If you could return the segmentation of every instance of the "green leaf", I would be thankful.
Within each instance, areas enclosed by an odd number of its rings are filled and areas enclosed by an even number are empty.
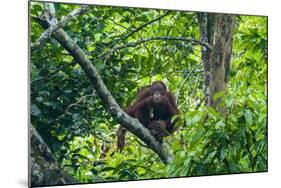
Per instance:
[[[38,105],[32,104],[31,107],[31,115],[35,116],[39,116],[41,114],[41,110],[36,106]]]
[[[253,119],[252,112],[250,110],[246,109],[244,112],[244,116],[246,121],[246,125],[247,123],[250,127],[253,123]]]
[[[213,100],[215,101],[224,96],[225,94],[225,90],[218,92],[214,95],[214,99]]]
[[[223,159],[225,158],[227,153],[226,154],[227,149],[226,151],[226,146],[223,146],[221,149],[220,154],[220,158]]]
[[[210,163],[213,159],[217,152],[216,150],[211,152],[210,152],[204,161],[204,163]]]
[[[74,121],[77,121],[81,119],[82,118],[80,114],[81,113],[75,113],[71,115],[73,116],[72,117]]]
[[[97,34],[98,33],[102,31],[105,27],[106,26],[102,23],[98,23],[100,24],[97,24],[96,29]]]
[[[102,169],[101,168],[101,172],[107,171],[111,171],[116,169],[113,167],[107,166],[109,167],[106,167]]]
[[[181,151],[180,154],[180,158],[184,158],[186,156],[186,152],[185,151]]]
[[[37,97],[36,100],[40,102],[44,101],[43,100],[43,97]]]
[[[234,99],[232,96],[229,95],[225,97],[225,103],[227,108],[230,108],[232,106]]]
[[[190,121],[191,125],[193,125],[197,123],[201,120],[201,116],[200,115],[196,115],[191,119],[191,123]]]
[[[192,141],[190,142],[195,143],[203,136],[203,134],[206,132],[203,130],[201,130],[196,133],[195,134],[192,138]]]
[[[221,120],[217,122],[216,125],[218,127],[224,127],[225,125],[225,124],[224,120]]]
[[[176,169],[177,167],[177,165],[175,164],[170,164],[169,166],[168,164],[167,170],[168,174],[172,175]]]
[[[188,175],[189,167],[183,167],[180,169],[182,169],[180,173],[180,176],[187,176]]]
[[[136,18],[136,21],[148,22],[149,20],[146,15],[142,15],[142,16]]]
[[[191,158],[189,158],[185,160],[184,163],[184,167],[188,168],[190,165]]]

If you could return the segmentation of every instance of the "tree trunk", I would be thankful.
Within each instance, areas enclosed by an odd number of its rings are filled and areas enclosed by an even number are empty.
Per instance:
[[[206,42],[212,45],[213,49],[211,50],[203,46],[201,47],[202,59],[204,64],[205,80],[205,100],[206,106],[210,106],[225,115],[227,109],[223,106],[219,107],[222,98],[215,100],[214,99],[215,94],[219,92],[224,91],[226,88],[230,65],[232,46],[233,33],[235,20],[235,15],[220,14],[202,13],[198,13],[198,19],[200,26],[201,38],[202,42]]]
[[[31,126],[30,130],[31,136],[31,143],[29,163],[29,179],[29,186],[33,187],[36,186],[47,186],[65,184],[69,184],[80,183],[67,174],[60,168],[59,167],[56,161],[53,157],[52,153],[46,144],[41,137],[34,128],[30,125]]]

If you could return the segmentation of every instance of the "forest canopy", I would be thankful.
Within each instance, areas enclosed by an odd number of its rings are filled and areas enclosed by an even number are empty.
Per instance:
[[[267,32],[267,17],[259,16],[221,14],[181,11],[67,4],[30,2],[30,58],[31,102],[30,106],[31,116],[30,128],[31,134],[31,186],[66,184],[176,177],[181,177],[267,171]],[[137,98],[137,94],[142,89],[149,86],[156,81],[162,81],[170,92],[174,95],[179,113],[169,118],[175,130],[160,142],[154,136],[143,124],[126,114],[126,110]],[[121,153],[117,148],[117,130],[121,124],[128,130],[124,149]],[[155,107],[153,113],[157,113]]]

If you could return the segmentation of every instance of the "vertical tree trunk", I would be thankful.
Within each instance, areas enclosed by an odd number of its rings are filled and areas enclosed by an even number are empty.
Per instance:
[[[203,42],[207,42],[214,46],[213,50],[210,50],[203,46],[201,50],[205,73],[205,101],[206,105],[212,107],[223,114],[225,114],[226,110],[225,107],[219,107],[220,99],[214,101],[214,95],[219,92],[224,91],[226,88],[229,71],[231,55],[233,34],[235,19],[235,15],[218,14],[202,13],[198,13],[198,20],[200,25],[201,39]]]

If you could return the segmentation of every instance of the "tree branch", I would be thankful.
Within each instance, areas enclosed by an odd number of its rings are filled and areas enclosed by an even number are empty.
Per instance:
[[[135,29],[130,31],[130,32],[126,34],[122,37],[122,35],[112,37],[115,38],[119,38],[117,39],[116,39],[112,41],[105,43],[106,44],[110,44],[114,43],[112,42],[117,43],[126,39],[135,33],[139,31],[145,27],[157,21],[158,21],[169,14],[171,12],[169,11],[165,11],[167,12],[162,15],[152,20],[151,20]],[[125,27],[120,25],[121,24],[115,23],[118,25],[122,27]],[[131,29],[127,28],[125,28],[129,30]],[[114,20],[109,19],[112,21]]]
[[[40,81],[41,83],[41,81],[45,81],[57,75],[57,73],[64,69],[65,68],[71,65],[75,65],[76,63],[77,62],[73,61],[69,63],[67,63],[61,66],[56,70],[50,73],[43,77],[38,78],[31,81],[31,84],[33,84]]]
[[[135,42],[131,42],[126,44],[117,46],[112,49],[112,51],[120,50],[120,49],[128,47],[134,47],[140,44],[152,41],[160,40],[169,41],[181,41],[190,42],[197,45],[202,45],[210,49],[212,49],[212,45],[211,45],[208,43],[207,43],[190,38],[182,37],[177,37],[163,36],[159,36],[157,37],[153,37],[140,40]]]
[[[144,24],[133,30],[127,34],[118,41],[121,41],[127,39],[127,38],[140,30],[149,25],[161,19],[166,16],[170,13],[170,11],[166,11],[164,14]]]
[[[109,20],[116,25],[117,25],[127,30],[129,30],[129,28],[121,24],[110,18],[106,18]],[[117,35],[116,37],[118,37]]]
[[[52,25],[46,30],[43,33],[36,42],[31,44],[31,51],[33,51],[41,47],[44,43],[51,35],[54,31],[65,26],[67,23],[69,21],[79,15],[83,13],[88,10],[89,10],[89,6],[84,5],[79,8],[74,10],[60,21],[53,25]]]
[[[123,45],[119,45],[112,48],[109,52],[101,54],[100,57],[101,57],[105,56],[105,60],[106,59],[113,53],[118,50],[125,48],[131,47],[135,47],[140,44],[152,41],[160,40],[169,41],[181,41],[190,42],[196,45],[201,45],[211,50],[213,49],[212,45],[211,45],[208,43],[200,41],[190,38],[183,37],[179,37],[161,36],[157,36],[159,37],[154,37],[148,38],[133,42],[128,43]]]
[[[52,36],[72,55],[76,62],[80,64],[81,67],[85,72],[88,77],[92,83],[98,95],[101,99],[103,101],[104,105],[109,111],[113,118],[129,131],[140,138],[144,142],[146,143],[148,147],[152,149],[158,155],[161,160],[165,163],[169,162],[171,159],[165,147],[160,143],[150,134],[149,130],[144,127],[137,119],[132,118],[125,113],[118,105],[105,85],[101,77],[94,66],[91,62],[87,57],[85,53],[73,40],[63,29],[58,29],[53,31]],[[47,26],[51,23],[45,20],[45,24],[43,21],[42,18],[39,24],[46,29],[46,24]]]
[[[54,120],[53,122],[57,122],[63,118],[67,115],[71,115],[71,113],[69,111],[72,107],[79,106],[82,101],[83,103],[86,99],[86,98],[95,96],[94,95],[94,91],[92,94],[86,95],[83,96],[79,98],[76,102],[69,105],[67,107],[64,113],[59,116],[55,119]]]

